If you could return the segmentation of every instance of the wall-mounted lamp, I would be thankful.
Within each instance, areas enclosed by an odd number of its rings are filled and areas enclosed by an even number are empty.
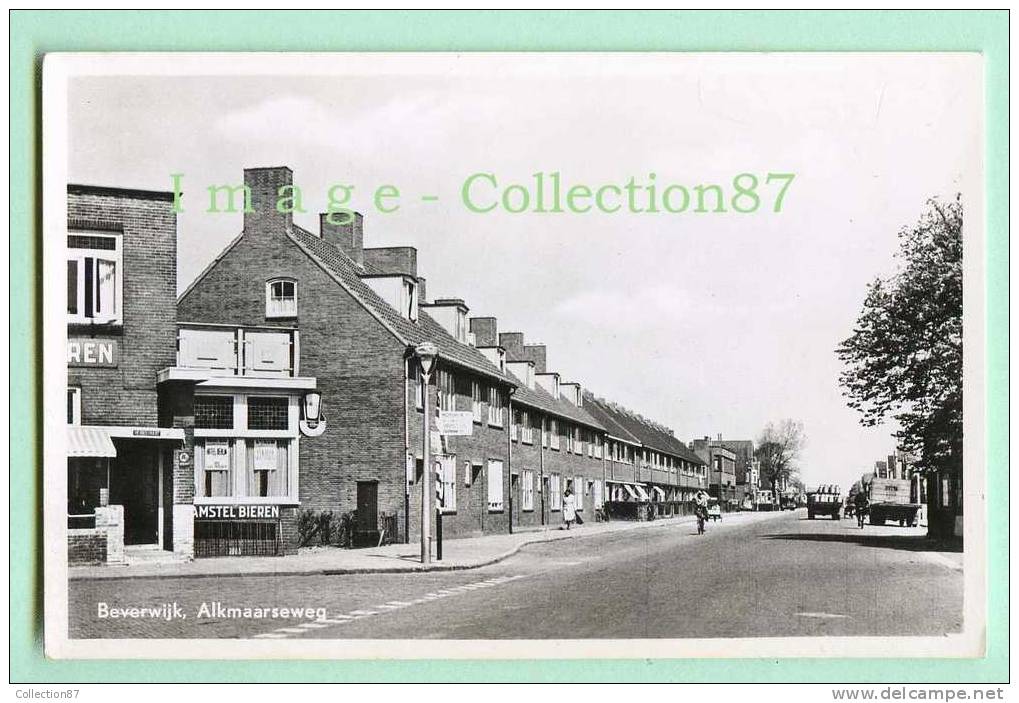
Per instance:
[[[325,431],[326,425],[326,420],[322,414],[321,409],[321,394],[312,390],[304,395],[302,405],[303,416],[299,423],[300,430],[304,435],[313,437],[321,435]]]

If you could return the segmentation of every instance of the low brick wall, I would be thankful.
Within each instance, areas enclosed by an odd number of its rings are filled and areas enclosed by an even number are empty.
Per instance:
[[[105,564],[107,559],[107,537],[105,529],[68,529],[68,566]]]

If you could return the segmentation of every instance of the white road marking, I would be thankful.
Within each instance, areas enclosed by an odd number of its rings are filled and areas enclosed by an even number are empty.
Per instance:
[[[358,609],[345,614],[335,614],[330,617],[306,622],[296,627],[283,627],[271,632],[254,635],[255,638],[272,639],[279,639],[295,634],[304,634],[310,631],[348,623],[360,619],[383,614],[398,609],[431,602],[443,598],[483,588],[488,588],[526,577],[526,573],[508,576],[503,576],[429,593],[419,598],[409,601],[394,600],[380,605],[373,606],[374,609]]]
[[[839,614],[819,612],[801,612],[796,614],[801,617],[824,619],[847,619],[849,616],[843,614]]]

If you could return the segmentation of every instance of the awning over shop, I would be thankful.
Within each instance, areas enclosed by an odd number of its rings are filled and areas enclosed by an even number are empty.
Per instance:
[[[68,442],[67,453],[68,457],[117,457],[117,452],[107,428],[88,426],[79,426],[69,425],[68,429]]]
[[[629,484],[622,484],[627,493],[635,500],[639,500],[640,498],[637,493],[634,489],[634,487]]]
[[[664,491],[661,487],[657,486],[652,487],[653,492],[657,495],[659,500],[663,501],[666,500],[666,495]]]
[[[650,497],[644,487],[638,484],[634,486],[641,500],[649,501]]]

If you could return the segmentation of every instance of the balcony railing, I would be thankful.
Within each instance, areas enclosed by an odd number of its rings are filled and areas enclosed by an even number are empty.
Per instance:
[[[180,323],[178,327],[177,348],[177,367],[187,369],[201,369],[210,371],[214,376],[292,377],[297,376],[299,364],[299,333],[295,329],[276,327],[252,327],[199,323]]]

